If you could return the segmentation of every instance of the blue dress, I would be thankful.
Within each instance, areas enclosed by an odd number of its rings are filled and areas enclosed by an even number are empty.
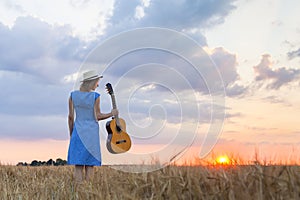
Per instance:
[[[99,130],[99,126],[98,122],[95,118],[94,109],[94,105],[97,98],[99,98],[100,94],[95,92],[90,92],[72,91],[71,96],[76,115],[72,135],[70,141],[68,152],[68,164],[71,165],[101,166],[101,154],[100,147]]]

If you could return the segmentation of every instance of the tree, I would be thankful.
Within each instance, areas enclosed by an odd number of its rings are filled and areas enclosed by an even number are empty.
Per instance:
[[[60,158],[56,159],[55,165],[58,166],[62,166],[67,164],[67,161],[65,160],[61,160],[63,159]]]
[[[46,163],[47,166],[50,166],[55,164],[55,162],[51,159],[49,159]]]
[[[37,160],[33,160],[30,165],[31,166],[39,166],[39,162]]]

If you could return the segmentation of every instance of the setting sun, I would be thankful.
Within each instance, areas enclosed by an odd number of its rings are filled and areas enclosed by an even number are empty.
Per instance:
[[[229,156],[224,155],[226,156],[220,156],[216,159],[216,163],[219,164],[224,165],[228,165],[230,162],[229,158],[227,157]]]

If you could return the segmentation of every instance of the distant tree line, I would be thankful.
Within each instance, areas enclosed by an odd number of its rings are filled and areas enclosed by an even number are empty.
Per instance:
[[[59,158],[54,161],[53,159],[49,159],[48,161],[40,161],[34,160],[29,164],[26,162],[22,163],[24,162],[20,162],[16,165],[19,166],[62,166],[67,164],[67,161]]]

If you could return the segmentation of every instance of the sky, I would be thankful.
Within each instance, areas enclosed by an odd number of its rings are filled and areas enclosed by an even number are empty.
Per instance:
[[[126,120],[128,134],[132,137],[133,145],[130,151],[123,155],[110,155],[105,148],[106,134],[105,125],[106,121],[99,122],[103,162],[107,164],[122,163],[150,163],[158,160],[164,164],[179,158],[178,162],[191,162],[196,158],[207,159],[224,154],[250,162],[258,156],[261,160],[286,163],[299,162],[300,138],[300,94],[300,18],[299,14],[300,2],[295,0],[269,0],[265,1],[253,0],[231,0],[211,1],[197,0],[193,1],[183,0],[170,1],[146,0],[123,1],[119,0],[46,0],[42,2],[33,0],[0,0],[0,92],[0,162],[4,164],[61,158],[66,159],[69,139],[67,123],[68,107],[67,103],[70,92],[78,87],[82,72],[91,68],[97,70],[105,76],[96,91],[101,93],[101,110],[108,113],[111,108],[110,97],[105,90],[105,82],[112,82],[115,89],[120,116]],[[140,47],[147,44],[147,48]]]

